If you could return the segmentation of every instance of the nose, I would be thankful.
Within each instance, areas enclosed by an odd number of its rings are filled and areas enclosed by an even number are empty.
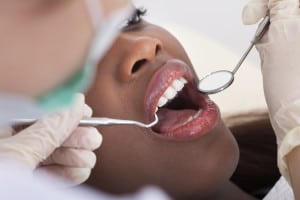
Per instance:
[[[122,80],[127,81],[134,77],[139,72],[146,66],[146,64],[154,59],[162,48],[162,42],[158,39],[153,37],[147,36],[142,36],[124,35],[122,39],[125,42],[126,46],[126,50],[124,54],[124,59],[121,66],[121,74]]]

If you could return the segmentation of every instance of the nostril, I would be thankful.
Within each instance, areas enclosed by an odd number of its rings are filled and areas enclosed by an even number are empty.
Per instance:
[[[143,60],[140,60],[136,62],[135,63],[132,68],[131,72],[132,74],[137,72],[147,61],[146,59],[141,59]]]
[[[161,46],[159,45],[157,45],[155,50],[155,54],[156,56],[161,49]]]

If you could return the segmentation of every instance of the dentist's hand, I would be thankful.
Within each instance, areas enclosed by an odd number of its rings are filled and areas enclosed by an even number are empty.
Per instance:
[[[63,180],[63,183],[59,186],[66,187],[75,186],[82,183],[88,179],[90,175],[92,169],[95,165],[96,161],[96,156],[93,151],[100,147],[102,141],[102,137],[96,128],[90,127],[79,127],[74,130],[69,138],[58,148],[44,161],[40,165],[34,172],[35,175],[52,175],[57,176]]]
[[[299,79],[300,71],[300,15],[299,0],[253,0],[243,9],[243,19],[244,23],[249,24],[255,23],[260,19],[266,15],[269,9],[270,15],[271,23],[268,31],[259,44],[256,45],[261,58],[265,97],[267,102],[273,126],[276,132],[278,147],[287,133],[296,127],[300,125],[300,83]]]
[[[83,182],[89,177],[91,170],[94,166],[96,161],[96,156],[92,151],[99,147],[102,141],[102,137],[95,128],[83,127],[77,127],[80,119],[83,117],[90,117],[92,113],[91,109],[84,103],[84,96],[79,94],[73,107],[60,112],[51,114],[45,118],[38,121],[29,127],[17,133],[16,135],[9,137],[13,132],[9,130],[4,132],[5,138],[1,136],[0,143],[0,160],[2,163],[6,161],[18,164],[32,171],[37,175],[42,174],[53,174],[66,181],[64,186],[71,186],[79,184]]]
[[[244,7],[242,14],[242,19],[244,24],[247,25],[251,25],[256,23],[266,15],[269,10],[270,13],[271,22],[273,22],[283,20],[291,20],[299,18],[300,14],[299,5],[299,1],[297,0],[250,0],[248,4]]]
[[[299,0],[253,0],[244,8],[242,17],[245,24],[251,24],[255,23],[269,12],[271,23],[268,32],[256,46],[261,58],[263,80],[265,96],[269,110],[271,121],[276,134],[279,149],[278,156],[278,164],[281,172],[289,182],[291,177],[294,178],[300,177],[297,170],[288,172],[287,161],[288,163],[287,155],[298,149],[299,151],[300,141],[300,78],[299,80],[300,72],[300,15]],[[292,160],[299,170],[299,163],[296,163],[297,158]],[[296,183],[300,183],[299,179]],[[300,157],[299,155],[295,157]]]

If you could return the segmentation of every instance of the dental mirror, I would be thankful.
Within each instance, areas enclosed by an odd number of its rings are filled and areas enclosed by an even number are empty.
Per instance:
[[[254,46],[262,37],[268,28],[270,23],[270,19],[269,14],[267,14],[260,23],[257,29],[254,37],[250,45],[239,61],[235,68],[234,67],[233,71],[223,70],[213,72],[207,75],[199,81],[198,86],[198,90],[203,93],[210,94],[214,94],[219,92],[222,91],[227,88],[232,84],[234,80],[234,76]]]

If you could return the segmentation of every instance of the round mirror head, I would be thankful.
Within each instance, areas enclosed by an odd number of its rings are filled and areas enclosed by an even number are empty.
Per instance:
[[[200,80],[198,86],[198,90],[203,93],[212,94],[217,93],[225,89],[229,86],[230,86],[234,79],[234,76],[232,72],[226,70],[223,70],[219,71],[213,72],[205,76],[204,78]]]

